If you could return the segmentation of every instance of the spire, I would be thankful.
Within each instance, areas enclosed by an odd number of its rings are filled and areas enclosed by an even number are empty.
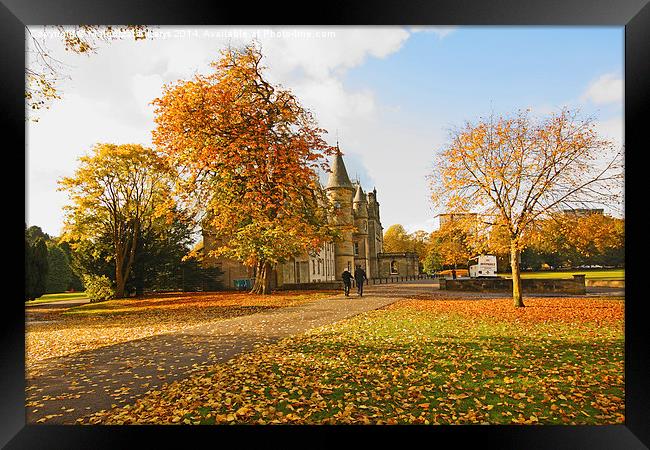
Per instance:
[[[337,188],[346,188],[352,190],[354,189],[347,173],[338,144],[337,145],[337,153],[333,160],[330,174],[327,182],[326,189]]]
[[[362,188],[360,184],[357,184],[357,187],[355,196],[353,202],[356,203],[367,203],[365,195]]]

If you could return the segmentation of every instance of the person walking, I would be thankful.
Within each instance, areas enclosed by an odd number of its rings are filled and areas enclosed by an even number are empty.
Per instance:
[[[345,296],[349,296],[351,285],[352,276],[349,270],[347,268],[343,271],[342,275],[342,279],[344,284],[344,292]]]
[[[366,274],[366,272],[362,269],[360,265],[357,265],[354,275],[355,280],[357,287],[358,295],[361,296],[363,295],[363,290],[364,280],[366,281],[368,280]]]

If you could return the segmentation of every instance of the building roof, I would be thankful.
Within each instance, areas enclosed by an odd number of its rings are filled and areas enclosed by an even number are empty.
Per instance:
[[[331,170],[329,177],[327,182],[326,189],[337,188],[345,188],[353,190],[354,188],[350,180],[342,158],[341,152],[338,151],[332,163]]]
[[[358,184],[356,189],[356,193],[353,202],[367,203],[366,197],[360,184]]]

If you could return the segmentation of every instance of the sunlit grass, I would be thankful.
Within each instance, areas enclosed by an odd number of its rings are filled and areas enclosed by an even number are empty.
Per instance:
[[[40,297],[36,299],[31,301],[25,302],[26,305],[54,302],[64,300],[68,300],[83,299],[87,298],[85,292],[75,292],[71,293],[65,293],[47,294]]]
[[[556,271],[538,271],[534,272],[522,271],[521,274],[522,278],[560,278],[560,279],[573,277],[573,275],[584,274],[586,279],[601,280],[625,280],[625,269],[588,270]],[[499,275],[510,279],[511,273],[509,272],[502,273],[499,273]]]

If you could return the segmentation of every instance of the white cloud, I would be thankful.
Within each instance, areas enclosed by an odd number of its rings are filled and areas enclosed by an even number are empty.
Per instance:
[[[161,95],[164,80],[161,75],[155,74],[147,75],[135,74],[132,79],[131,89],[136,102],[142,113],[153,118],[154,107],[150,104],[153,99]]]
[[[624,91],[622,78],[615,74],[603,74],[588,86],[581,98],[584,101],[590,101],[597,104],[603,104],[621,102],[623,98]]]
[[[309,78],[322,79],[335,74],[340,74],[350,68],[360,65],[370,56],[378,58],[383,58],[399,50],[411,34],[406,29],[395,27],[371,27],[349,28],[322,27],[308,29],[314,36],[318,33],[322,38],[266,39],[260,39],[264,52],[269,62],[273,62],[273,69],[277,76],[286,76],[297,69]],[[274,32],[306,32],[306,28],[273,28]]]

